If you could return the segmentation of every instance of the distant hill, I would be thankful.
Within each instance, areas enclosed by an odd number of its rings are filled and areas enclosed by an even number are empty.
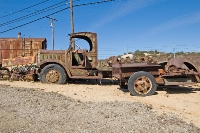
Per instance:
[[[127,54],[133,54],[133,58],[138,59],[142,57],[149,57],[154,58],[152,59],[158,62],[165,61],[166,61],[171,58],[174,58],[174,53],[170,52],[171,53],[162,52],[156,51],[158,50],[152,51],[154,50],[148,51],[143,51],[137,50],[134,52],[130,52]],[[180,51],[182,52],[177,52],[175,53],[175,57],[178,58],[182,57],[187,59],[189,61],[195,64],[198,68],[200,71],[200,52],[186,52]],[[118,57],[120,57],[123,55],[118,55]],[[124,55],[126,54],[125,52]]]

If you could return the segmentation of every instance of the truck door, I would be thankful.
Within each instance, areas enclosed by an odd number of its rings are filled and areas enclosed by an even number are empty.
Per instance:
[[[80,53],[79,50],[74,50],[77,52],[73,54],[72,55],[72,59],[74,59],[74,62],[72,62],[73,65],[77,65],[77,64],[81,65],[80,64],[87,68],[96,68],[97,64],[97,35],[96,33],[88,32],[80,32],[76,33],[70,35],[71,38],[69,39],[78,38],[79,40],[81,39],[87,42],[89,46],[89,49],[80,49]],[[79,43],[79,41],[75,41],[75,43]]]

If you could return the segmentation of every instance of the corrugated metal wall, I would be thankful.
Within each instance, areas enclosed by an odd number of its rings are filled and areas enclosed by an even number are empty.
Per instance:
[[[21,56],[32,56],[36,55],[39,49],[46,49],[46,39],[44,38],[0,38],[0,64],[2,61],[2,59],[9,59]]]

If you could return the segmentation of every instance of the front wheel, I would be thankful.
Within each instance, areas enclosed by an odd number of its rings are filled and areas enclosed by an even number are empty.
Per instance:
[[[66,83],[66,79],[67,79],[66,73],[64,69],[64,68],[59,65],[55,64],[50,64],[46,66],[41,70],[40,75],[40,77],[39,78],[42,83],[49,83],[58,84],[62,84]]]
[[[142,71],[138,72],[137,72],[133,74],[132,74],[128,81],[128,89],[131,94],[131,95],[140,96],[148,96],[154,94],[157,88],[157,84],[155,79],[150,73]]]

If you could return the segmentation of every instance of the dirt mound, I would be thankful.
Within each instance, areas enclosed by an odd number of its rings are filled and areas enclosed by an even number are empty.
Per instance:
[[[12,87],[8,85],[0,85],[0,132],[92,132],[159,132],[200,132],[200,129],[192,124],[188,124],[182,120],[177,117],[176,115],[163,113],[165,114],[158,115],[152,111],[153,107],[149,105],[145,105],[139,102],[125,102],[121,101],[105,102],[83,102],[80,100],[76,100],[54,92],[45,92],[40,89],[26,88],[16,87]]]

